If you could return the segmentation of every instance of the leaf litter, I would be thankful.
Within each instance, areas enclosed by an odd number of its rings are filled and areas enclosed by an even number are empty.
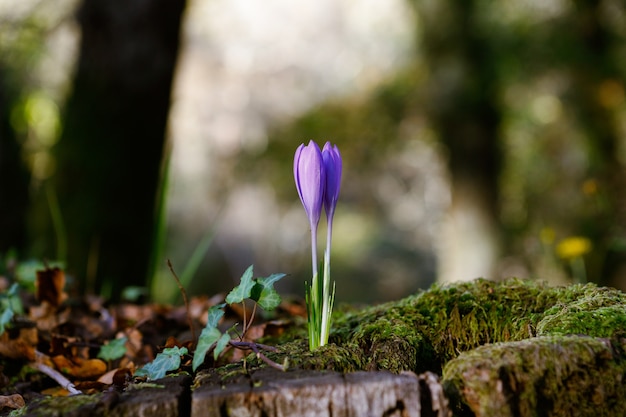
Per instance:
[[[99,296],[71,297],[66,291],[65,272],[59,267],[46,267],[36,273],[35,291],[28,291],[0,275],[0,412],[24,407],[30,401],[43,395],[62,396],[77,394],[93,394],[113,389],[119,391],[131,389],[135,382],[157,380],[171,373],[193,373],[203,368],[239,361],[251,352],[277,369],[286,369],[286,364],[277,364],[266,358],[262,351],[274,348],[256,342],[268,334],[277,335],[291,325],[295,316],[304,316],[305,311],[301,300],[288,302],[282,301],[272,285],[285,274],[274,274],[265,278],[253,278],[252,266],[245,271],[238,286],[227,295],[201,296],[188,298],[170,263],[171,271],[178,283],[185,302],[183,306],[126,303],[111,305]],[[267,311],[277,309],[271,321],[262,319],[257,306]]]

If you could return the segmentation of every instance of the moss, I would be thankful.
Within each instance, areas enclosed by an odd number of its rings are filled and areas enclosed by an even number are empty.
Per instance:
[[[52,417],[57,416],[72,416],[93,415],[102,398],[102,394],[94,394],[92,395],[76,395],[65,397],[43,397],[32,402],[24,411],[24,415],[33,416],[33,417],[40,416]]]
[[[481,280],[434,287],[401,300],[335,315],[329,345],[311,353],[305,340],[283,343],[272,358],[281,363],[286,354],[294,366],[309,369],[326,369],[340,371],[381,370],[443,373],[448,395],[458,398],[457,414],[461,415],[469,409],[479,410],[478,415],[499,415],[497,409],[513,397],[516,409],[510,408],[510,416],[542,415],[531,410],[546,409],[554,410],[545,415],[568,415],[561,410],[573,410],[573,415],[589,415],[584,407],[573,407],[578,401],[609,401],[602,404],[604,416],[626,407],[626,392],[596,384],[604,380],[621,385],[622,375],[626,375],[624,347],[615,341],[626,339],[626,295],[618,290],[598,287],[592,284],[551,287],[538,282],[513,279],[502,282]],[[494,399],[495,393],[508,394]],[[493,395],[481,386],[495,390]]]
[[[510,416],[521,417],[542,415],[547,416],[605,416],[626,415],[626,386],[623,382],[623,377],[626,373],[626,362],[623,355],[615,354],[623,351],[624,346],[615,341],[585,336],[544,336],[516,342],[486,345],[462,354],[447,364],[443,374],[446,392],[450,398],[460,399],[476,414],[484,417],[495,416]],[[462,404],[457,404],[457,412],[462,409]]]
[[[591,286],[581,287],[584,293],[579,299],[572,300],[568,303],[561,303],[546,310],[543,318],[537,327],[538,334],[582,334],[600,337],[607,337],[626,336],[626,301],[623,293],[606,288],[598,288]]]
[[[404,370],[441,372],[443,365],[464,352],[489,343],[519,341],[540,335],[561,334],[581,334],[600,337],[621,336],[626,332],[626,295],[614,289],[599,288],[593,284],[552,287],[537,282],[514,279],[498,282],[480,279],[474,281],[434,287],[401,300],[370,307],[357,311],[350,311],[335,315],[329,345],[311,354],[304,340],[280,343],[280,353],[271,357],[282,363],[283,355],[289,355],[292,364],[309,369],[332,369],[342,371],[371,370],[381,369],[399,372]]]

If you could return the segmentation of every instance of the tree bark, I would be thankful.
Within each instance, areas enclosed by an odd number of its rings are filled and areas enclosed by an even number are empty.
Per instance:
[[[111,2],[107,0],[85,0],[79,12],[79,20],[82,31],[80,55],[72,95],[67,103],[63,135],[55,150],[59,168],[54,180],[67,237],[67,266],[81,284],[81,290],[98,291],[106,284],[117,290],[129,285],[145,285],[149,274],[150,257],[154,239],[155,209],[159,188],[172,80],[178,53],[181,16],[185,6],[185,0],[171,0]]]
[[[28,189],[29,175],[23,163],[20,148],[16,140],[16,136],[10,122],[11,105],[14,94],[7,82],[0,86],[0,231],[0,254],[5,254],[8,250],[15,249],[19,251],[23,249],[25,244],[25,215],[28,204]],[[0,80],[5,81],[6,71],[0,61]]]
[[[210,415],[233,416],[277,416],[343,417],[356,416],[379,417],[449,417],[447,401],[443,396],[443,390],[435,374],[416,375],[410,372],[397,375],[387,372],[358,372],[354,373],[290,371],[286,373],[269,369],[261,369],[249,375],[241,373],[235,378],[223,378],[214,372],[196,378],[196,386],[192,398],[192,417]]]

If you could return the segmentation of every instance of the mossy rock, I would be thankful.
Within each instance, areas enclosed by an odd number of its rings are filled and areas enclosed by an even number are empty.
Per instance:
[[[572,404],[591,399],[587,386],[604,378],[621,385],[623,381],[612,379],[625,371],[623,341],[626,336],[626,295],[618,290],[598,287],[593,284],[552,287],[538,282],[513,279],[501,282],[480,279],[474,281],[434,287],[401,300],[335,316],[329,344],[312,353],[304,340],[281,344],[279,353],[271,356],[279,362],[286,354],[294,365],[306,369],[328,369],[346,372],[365,370],[413,371],[418,373],[430,370],[442,375],[449,395],[458,398],[457,414],[499,415],[482,408],[484,391],[465,389],[473,384],[487,384],[482,377],[496,384],[500,372],[510,369],[512,381],[523,381],[522,374],[529,373],[528,381],[551,380],[551,387],[545,389],[537,384],[510,384],[510,395],[518,400],[517,411],[502,415],[526,416],[541,415],[564,415],[558,407],[565,385],[575,392],[566,394]],[[622,410],[626,405],[626,395],[616,396],[607,390],[602,395],[593,393],[592,398],[611,398],[610,410]],[[586,377],[579,393],[576,386],[570,387],[563,380],[581,374]],[[597,406],[591,414],[581,407],[574,407],[577,415],[600,415]],[[480,363],[483,368],[491,364],[492,369],[481,373],[469,372]],[[593,353],[598,368],[591,370],[587,355]],[[464,373],[478,379],[470,381],[458,376]],[[466,392],[475,392],[480,399],[466,397]],[[499,355],[499,361],[490,362],[490,355]],[[568,368],[568,372],[552,371]]]
[[[443,376],[445,389],[456,410],[457,415],[469,414],[469,410],[482,417],[570,416],[626,416],[626,385],[623,380],[626,370],[626,362],[624,355],[624,338],[620,343],[614,340],[575,335],[571,336],[542,336],[521,341],[486,345],[462,354],[446,365]]]

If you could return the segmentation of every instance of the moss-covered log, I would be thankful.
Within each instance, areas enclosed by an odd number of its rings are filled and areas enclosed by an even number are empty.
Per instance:
[[[624,373],[626,356],[621,346],[626,335],[626,295],[618,290],[598,287],[592,284],[552,287],[536,282],[513,279],[503,282],[481,280],[444,286],[437,286],[402,300],[339,315],[335,319],[329,345],[313,353],[308,352],[305,340],[282,344],[279,356],[288,355],[293,363],[306,369],[329,369],[341,371],[376,370],[432,372],[442,374],[450,396],[460,395],[458,413],[471,409],[479,415],[497,415],[501,411],[484,408],[483,403],[499,404],[488,392],[477,387],[504,384],[508,392],[492,393],[504,401],[513,401],[508,407],[512,416],[543,415],[566,415],[574,406],[563,407],[564,397],[572,404],[582,401],[608,401],[593,408],[594,413],[602,406],[608,416],[611,410],[620,410],[626,407],[626,396],[614,389],[598,385],[600,381],[611,384],[622,384],[616,378]],[[587,413],[583,407],[575,407],[577,415],[597,415]],[[490,357],[500,357],[499,362],[490,362]],[[591,386],[599,387],[597,393],[590,391]]]
[[[581,334],[596,337],[626,337],[626,294],[617,290],[597,287],[593,284],[552,287],[536,282],[513,279],[502,282],[482,280],[435,287],[400,300],[340,315],[335,318],[329,344],[314,354],[306,353],[306,343],[302,341],[284,344],[281,349],[283,354],[291,354],[296,363],[307,368],[350,371],[383,369],[398,372],[405,370],[441,372],[443,365],[461,353],[489,343],[518,341],[544,335]]]

